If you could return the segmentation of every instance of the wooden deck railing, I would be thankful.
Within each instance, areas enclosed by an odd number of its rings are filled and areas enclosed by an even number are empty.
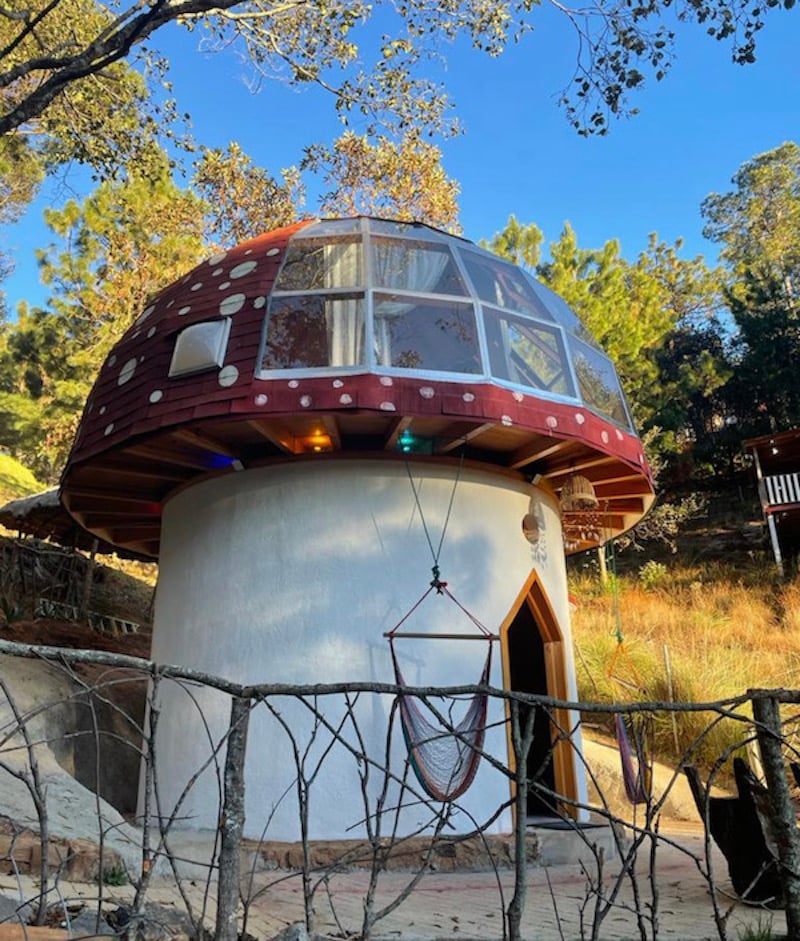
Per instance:
[[[767,505],[771,506],[791,504],[800,504],[800,472],[767,476],[763,478],[767,499]]]

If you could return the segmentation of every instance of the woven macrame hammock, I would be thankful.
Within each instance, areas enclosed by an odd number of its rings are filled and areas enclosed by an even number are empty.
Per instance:
[[[634,805],[647,802],[650,794],[650,771],[644,748],[643,737],[639,730],[632,728],[630,735],[623,715],[618,712],[615,716],[615,735],[620,755],[622,774],[625,792],[630,803]]]
[[[398,701],[402,729],[411,767],[420,785],[428,796],[438,801],[453,801],[463,794],[470,786],[478,769],[484,743],[488,705],[488,693],[478,692],[472,698],[462,719],[456,724],[432,723],[422,709],[423,698],[403,693],[399,694]],[[488,640],[488,652],[478,685],[484,687],[488,686],[491,670],[493,642],[497,637],[492,634],[457,601],[447,589],[446,584],[435,579],[431,587],[392,631],[385,635],[389,641],[396,683],[401,687],[407,687],[396,653],[394,644],[395,638],[410,637],[419,639]],[[480,630],[480,634],[398,633],[399,628],[434,589],[439,593],[448,596]]]
[[[451,801],[457,799],[470,787],[479,766],[485,736],[488,694],[478,693],[473,697],[465,714],[459,723],[448,728],[430,722],[419,705],[417,697],[405,694],[399,695],[399,708],[402,728],[411,766],[418,781],[428,795],[437,801]],[[479,683],[483,687],[488,684],[491,668],[492,648],[491,643]],[[392,658],[397,685],[403,687],[407,685],[398,663],[393,644],[391,644]]]

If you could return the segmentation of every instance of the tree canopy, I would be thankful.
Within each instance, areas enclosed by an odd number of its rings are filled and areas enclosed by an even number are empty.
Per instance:
[[[394,122],[395,127],[441,128],[447,113],[446,93],[426,72],[425,63],[432,55],[441,56],[443,45],[462,38],[493,57],[535,25],[538,3],[527,0],[446,0],[432,5],[423,0],[410,0],[398,5],[357,0],[181,0],[148,4],[122,0],[107,8],[90,0],[20,0],[0,8],[0,136],[25,132],[38,122],[54,129],[70,111],[79,122],[83,109],[90,124],[86,145],[102,147],[118,133],[124,136],[126,107],[135,102],[136,92],[122,82],[121,63],[144,48],[166,24],[205,29],[212,42],[240,45],[259,76],[278,77],[292,85],[316,83],[332,93],[339,113],[367,115],[369,121]],[[594,7],[572,7],[550,0],[575,28],[576,55],[573,75],[564,75],[565,88],[561,98],[570,120],[581,133],[604,133],[610,116],[630,112],[630,93],[644,83],[647,73],[660,80],[669,69],[675,38],[670,17],[697,22],[711,36],[730,42],[734,61],[745,64],[755,59],[756,38],[770,7],[794,5],[792,0],[682,0],[676,3],[662,1],[612,0]],[[92,117],[97,99],[116,102],[121,123],[105,129]],[[149,64],[163,65],[151,50]]]

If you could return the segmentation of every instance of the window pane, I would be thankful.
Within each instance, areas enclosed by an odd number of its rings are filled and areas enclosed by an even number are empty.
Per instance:
[[[631,427],[622,391],[612,362],[603,354],[578,340],[572,339],[570,345],[581,398],[589,406],[627,428]]]
[[[539,294],[557,322],[569,332],[593,346],[600,349],[598,344],[576,314],[560,296],[545,285],[537,282]]]
[[[363,284],[361,243],[349,235],[335,240],[293,240],[288,248],[285,260],[274,289],[278,291],[318,290],[327,288],[356,287]]]
[[[465,296],[467,292],[448,247],[428,242],[406,239],[401,240],[375,237],[372,242],[373,280],[374,286],[427,293]]]
[[[484,308],[484,320],[487,337],[491,372],[496,378],[561,395],[575,396],[568,368],[566,354],[560,332],[535,322]]]
[[[471,304],[412,298],[399,295],[375,295],[374,311],[376,358],[379,366],[474,374],[482,372],[474,311]]]
[[[476,293],[481,300],[492,305],[530,315],[548,322],[553,322],[554,318],[545,305],[539,298],[522,270],[501,260],[471,252],[462,251],[461,254]]]
[[[363,364],[364,335],[363,295],[320,296],[272,298],[268,319],[266,342],[261,365],[262,369],[293,369],[336,366],[347,366]]]

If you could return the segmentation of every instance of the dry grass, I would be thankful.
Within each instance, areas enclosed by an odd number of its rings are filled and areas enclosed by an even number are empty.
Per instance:
[[[616,580],[617,590],[602,588],[596,578],[575,576],[570,588],[579,605],[573,619],[580,699],[621,702],[638,700],[692,702],[712,702],[740,694],[752,687],[799,687],[800,677],[800,581],[780,582],[771,566],[755,566],[745,575],[718,562],[703,567],[674,565],[644,572],[645,577],[625,576]],[[679,751],[676,757],[671,717],[656,722],[656,752],[673,760],[689,750],[707,727],[709,715],[683,714],[678,717]],[[740,723],[726,721],[714,728],[692,754],[692,759],[707,765],[743,738],[749,730]],[[618,623],[623,639],[623,651],[616,656]],[[667,662],[671,667],[672,691],[671,695]]]

